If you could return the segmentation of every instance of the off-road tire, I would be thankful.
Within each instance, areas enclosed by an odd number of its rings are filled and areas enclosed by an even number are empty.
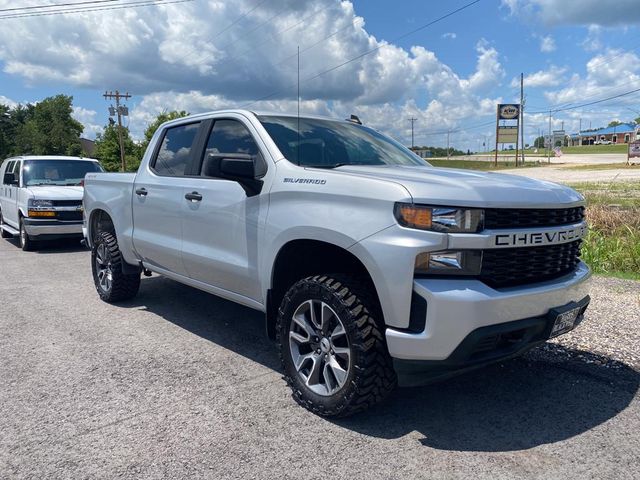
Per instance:
[[[8,232],[7,232],[1,228],[0,229],[0,237],[5,239],[14,237]],[[3,220],[2,213],[0,210],[0,226],[4,223]]]
[[[19,242],[20,248],[24,251],[31,251],[37,249],[37,244],[31,239],[26,231],[24,226],[24,222],[22,218],[20,218],[19,223]]]
[[[93,244],[91,257],[93,278],[96,289],[101,299],[106,302],[113,303],[130,299],[136,296],[138,292],[140,284],[140,271],[136,274],[124,274],[122,268],[124,260],[118,246],[117,240],[115,235],[109,232],[100,232]],[[103,245],[105,256],[104,261],[109,265],[111,277],[110,287],[106,288],[102,286],[98,276],[99,269],[96,260],[97,252]]]
[[[346,417],[365,410],[385,399],[397,387],[397,378],[386,345],[381,315],[377,300],[365,283],[357,278],[347,275],[335,274],[312,276],[299,281],[288,290],[280,306],[276,323],[276,338],[285,379],[292,391],[292,395],[296,402],[313,413],[327,417]],[[350,366],[346,382],[337,392],[330,396],[319,395],[310,389],[296,369],[289,346],[289,333],[294,312],[304,301],[318,299],[333,309],[344,326],[351,351],[350,356]]]

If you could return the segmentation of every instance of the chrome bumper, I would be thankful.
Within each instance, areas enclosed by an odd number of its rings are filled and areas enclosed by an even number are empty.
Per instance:
[[[82,235],[82,221],[65,221],[46,219],[39,219],[23,218],[24,226],[26,233],[30,236],[35,237],[43,235]]]

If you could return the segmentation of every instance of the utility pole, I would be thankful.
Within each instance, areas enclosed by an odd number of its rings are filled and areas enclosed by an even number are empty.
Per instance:
[[[524,165],[525,159],[524,146],[525,148],[524,139],[524,122],[523,124],[524,116],[524,110],[525,102],[524,98],[523,81],[523,73],[521,73],[520,86],[520,119],[519,124],[521,131],[521,139],[522,161],[522,165]],[[516,166],[517,164],[517,156],[516,158]]]
[[[550,159],[552,143],[551,128],[552,117],[551,116],[551,109],[549,112],[549,125],[548,129],[549,141],[549,147],[547,152],[548,160],[549,165],[550,163]]]
[[[582,128],[582,120],[580,117],[579,122],[579,127],[578,138],[579,146],[582,146],[582,138],[581,134]]]
[[[411,147],[414,148],[414,122],[418,119],[412,117],[407,120],[411,122]]]
[[[128,110],[126,106],[120,106],[120,99],[128,99],[132,97],[128,93],[122,94],[116,89],[115,93],[111,91],[106,93],[102,96],[106,99],[115,99],[116,107],[114,113],[117,113],[117,120],[118,126],[117,130],[120,149],[121,167],[122,172],[126,171],[125,155],[122,132],[122,116],[128,116]]]
[[[447,134],[447,158],[449,161],[450,157],[450,147],[449,149],[450,141],[450,129],[448,129]]]

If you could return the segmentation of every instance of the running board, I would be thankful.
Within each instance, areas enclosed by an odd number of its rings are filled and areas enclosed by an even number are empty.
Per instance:
[[[19,230],[17,230],[9,225],[2,223],[4,224],[0,225],[0,229],[1,229],[13,235],[14,236],[19,236]]]

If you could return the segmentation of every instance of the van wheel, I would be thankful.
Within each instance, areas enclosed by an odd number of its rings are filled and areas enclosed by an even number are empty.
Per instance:
[[[111,303],[130,299],[134,297],[138,292],[140,284],[140,271],[136,274],[124,274],[122,268],[124,262],[115,235],[108,232],[100,232],[93,245],[91,258],[92,262],[92,270],[95,287],[101,299],[106,302]]]
[[[33,251],[36,247],[36,243],[29,236],[25,228],[23,219],[21,217],[19,224],[19,236],[20,248],[24,251]]]
[[[371,313],[377,311],[375,300],[368,295],[366,285],[352,277],[320,275],[307,278],[296,283],[285,295],[278,313],[276,331],[284,377],[293,392],[294,399],[302,406],[319,415],[329,417],[345,417],[364,410],[384,400],[396,388],[397,380],[387,348],[383,330]]]
[[[11,238],[14,236],[13,235],[1,228],[1,225],[3,225],[3,219],[1,209],[0,211],[0,237],[3,238]]]

